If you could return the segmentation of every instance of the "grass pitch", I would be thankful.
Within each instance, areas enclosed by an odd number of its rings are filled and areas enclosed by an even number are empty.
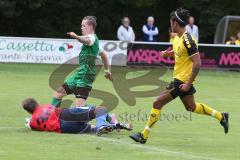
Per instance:
[[[127,159],[131,160],[148,159],[150,160],[155,159],[168,160],[175,159],[179,160],[194,159],[204,160],[202,159],[221,160],[240,159],[240,140],[239,136],[240,130],[240,107],[240,76],[239,72],[216,71],[201,71],[195,86],[197,90],[195,97],[196,101],[205,103],[220,111],[226,111],[230,113],[230,127],[229,134],[225,135],[223,129],[217,121],[211,117],[194,114],[190,114],[186,112],[179,98],[164,107],[164,116],[156,125],[152,130],[149,140],[145,145],[136,144],[127,136],[142,130],[145,125],[146,116],[150,111],[152,102],[155,97],[141,98],[137,98],[137,102],[135,106],[128,106],[117,94],[111,82],[106,81],[101,71],[94,84],[94,88],[105,91],[110,92],[118,97],[120,104],[112,111],[117,114],[120,121],[131,121],[134,127],[134,131],[128,132],[112,133],[98,137],[94,135],[85,135],[63,134],[37,132],[28,130],[24,128],[24,118],[29,116],[24,110],[22,110],[20,104],[23,99],[30,96],[35,98],[42,103],[50,103],[53,91],[49,86],[49,77],[56,67],[55,65],[17,64],[2,64],[0,66],[0,134],[0,160],[14,160],[18,159],[31,160],[77,160],[81,159],[86,160],[98,159],[99,160],[120,160]],[[171,80],[172,69],[168,71],[161,79],[167,81]],[[102,102],[93,98],[89,98],[87,102],[99,104]],[[136,88],[140,90],[151,89],[149,86]],[[133,73],[128,74],[130,78],[142,73]],[[66,99],[75,99],[72,95]],[[113,73],[117,77],[120,73]]]

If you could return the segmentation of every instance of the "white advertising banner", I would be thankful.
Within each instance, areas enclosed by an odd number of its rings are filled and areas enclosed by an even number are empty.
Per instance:
[[[0,62],[5,62],[28,63],[35,63],[58,64],[62,64],[71,59],[78,56],[80,52],[81,48],[81,44],[77,40],[71,39],[60,39],[38,38],[34,38],[12,37],[0,37]],[[109,59],[110,65],[112,61],[112,57],[116,54],[122,54],[127,55],[127,49],[123,47],[128,45],[126,43],[124,44],[120,42],[116,41],[100,41],[100,45],[105,49]]]

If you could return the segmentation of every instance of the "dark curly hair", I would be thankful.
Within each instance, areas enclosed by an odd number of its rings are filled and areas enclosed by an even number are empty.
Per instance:
[[[176,11],[172,11],[170,14],[170,18],[173,22],[176,21],[181,27],[185,27],[188,23],[188,21],[190,14],[188,10],[184,9],[182,7],[178,8]]]

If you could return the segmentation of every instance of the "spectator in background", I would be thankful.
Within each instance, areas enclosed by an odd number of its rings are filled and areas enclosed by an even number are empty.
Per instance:
[[[231,36],[229,41],[226,42],[227,45],[236,45],[236,37],[235,36]]]
[[[154,17],[151,16],[147,18],[147,23],[145,26],[144,24],[142,30],[144,35],[143,37],[143,41],[153,42],[157,41],[157,36],[159,32],[157,26],[154,25]]]
[[[198,28],[194,23],[194,17],[192,16],[190,16],[188,22],[189,22],[187,26],[186,24],[186,28],[187,32],[191,34],[198,43],[199,39],[199,35]]]
[[[236,45],[240,45],[240,31],[238,31],[237,34],[237,38],[235,42]]]
[[[135,35],[133,30],[131,26],[130,25],[130,21],[128,17],[123,17],[122,21],[122,25],[119,27],[117,32],[117,36],[120,41],[128,41],[130,42],[135,40]]]

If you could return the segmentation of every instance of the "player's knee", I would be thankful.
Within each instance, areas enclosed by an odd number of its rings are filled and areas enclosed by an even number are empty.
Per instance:
[[[161,102],[162,101],[155,100],[153,103],[153,108],[157,109],[161,109],[163,106]]]

